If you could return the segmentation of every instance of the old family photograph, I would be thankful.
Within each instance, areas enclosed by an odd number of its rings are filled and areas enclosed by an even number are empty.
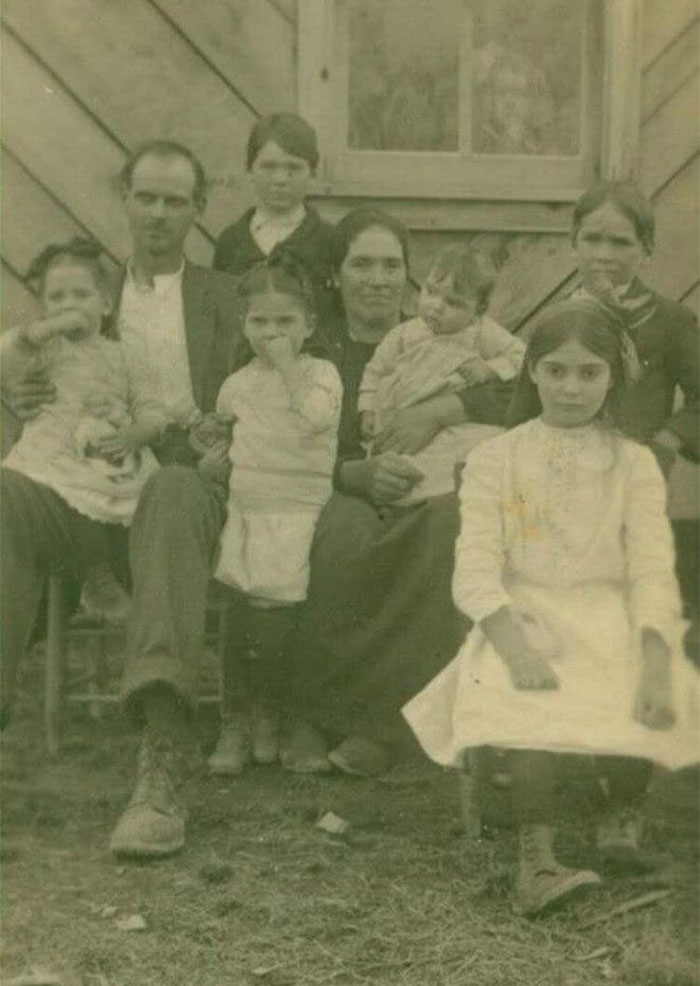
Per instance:
[[[3,986],[582,986],[696,986],[699,979],[698,311],[700,304],[698,77],[700,14],[695,0],[133,0],[5,0],[3,5],[2,468],[2,971]]]

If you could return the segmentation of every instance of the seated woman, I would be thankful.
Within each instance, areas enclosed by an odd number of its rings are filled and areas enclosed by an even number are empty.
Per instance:
[[[456,497],[451,492],[407,509],[385,509],[404,496],[420,481],[422,473],[405,458],[426,446],[441,429],[467,420],[500,425],[509,401],[511,386],[499,380],[470,387],[459,394],[441,395],[398,412],[374,439],[371,459],[362,450],[357,400],[364,368],[386,333],[400,322],[408,270],[408,235],[401,223],[376,209],[360,208],[347,215],[336,228],[333,261],[341,303],[335,320],[320,326],[322,351],[337,365],[344,387],[335,493],[320,518],[312,551],[309,593],[300,620],[288,683],[300,717],[338,744],[328,757],[341,770],[358,774],[380,773],[390,761],[391,748],[410,736],[398,712],[402,704],[450,660],[463,638],[466,624],[452,602],[450,585],[458,517]],[[304,770],[318,764],[319,741],[308,728],[296,730],[280,758],[287,769]]]

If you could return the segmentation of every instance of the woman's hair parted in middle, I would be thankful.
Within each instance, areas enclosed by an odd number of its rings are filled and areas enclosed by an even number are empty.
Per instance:
[[[528,343],[522,368],[507,417],[507,426],[512,427],[542,414],[542,407],[537,388],[529,373],[542,358],[572,340],[577,341],[586,349],[606,362],[610,369],[612,384],[599,416],[611,425],[619,425],[619,411],[621,395],[626,385],[623,327],[611,312],[594,299],[584,298],[570,298],[547,307],[538,319]]]
[[[495,281],[495,270],[486,257],[463,244],[452,244],[443,248],[432,262],[429,269],[429,277],[439,283],[449,280],[455,293],[461,296],[476,299],[476,315],[482,315],[487,309]]]
[[[385,230],[394,236],[400,245],[407,272],[409,271],[409,235],[408,230],[401,221],[379,209],[369,206],[363,206],[352,210],[343,217],[336,225],[333,232],[331,261],[335,273],[339,271],[353,242],[364,232],[369,229],[376,228]]]

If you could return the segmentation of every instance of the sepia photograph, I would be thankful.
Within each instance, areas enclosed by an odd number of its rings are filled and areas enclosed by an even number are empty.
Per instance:
[[[694,0],[2,0],[0,615],[0,986],[700,986],[700,5]]]

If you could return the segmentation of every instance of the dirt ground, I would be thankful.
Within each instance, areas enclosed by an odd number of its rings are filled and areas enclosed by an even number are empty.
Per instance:
[[[693,771],[656,777],[650,802],[646,842],[659,867],[650,877],[609,878],[599,892],[559,915],[532,923],[511,914],[508,897],[516,841],[508,822],[507,796],[494,790],[487,810],[493,823],[491,837],[469,842],[460,831],[455,776],[418,758],[396,768],[382,780],[300,777],[262,766],[226,783],[198,774],[190,786],[191,815],[187,848],[177,857],[144,866],[112,859],[107,847],[111,827],[129,795],[138,734],[112,710],[98,723],[73,710],[67,723],[63,753],[54,763],[45,756],[39,702],[25,698],[3,740],[2,803],[2,854],[3,984],[33,968],[52,972],[64,986],[314,986],[590,986],[608,982],[642,986],[691,986],[698,982],[698,774]],[[560,851],[564,861],[592,864],[591,833],[594,818],[589,777],[581,767],[564,793]],[[351,823],[346,835],[334,838],[314,826],[329,809]],[[674,892],[639,909],[612,915],[612,909],[666,886]],[[216,716],[204,712],[197,725],[203,751],[212,748]],[[122,925],[136,914],[144,920],[143,930],[126,930]]]

